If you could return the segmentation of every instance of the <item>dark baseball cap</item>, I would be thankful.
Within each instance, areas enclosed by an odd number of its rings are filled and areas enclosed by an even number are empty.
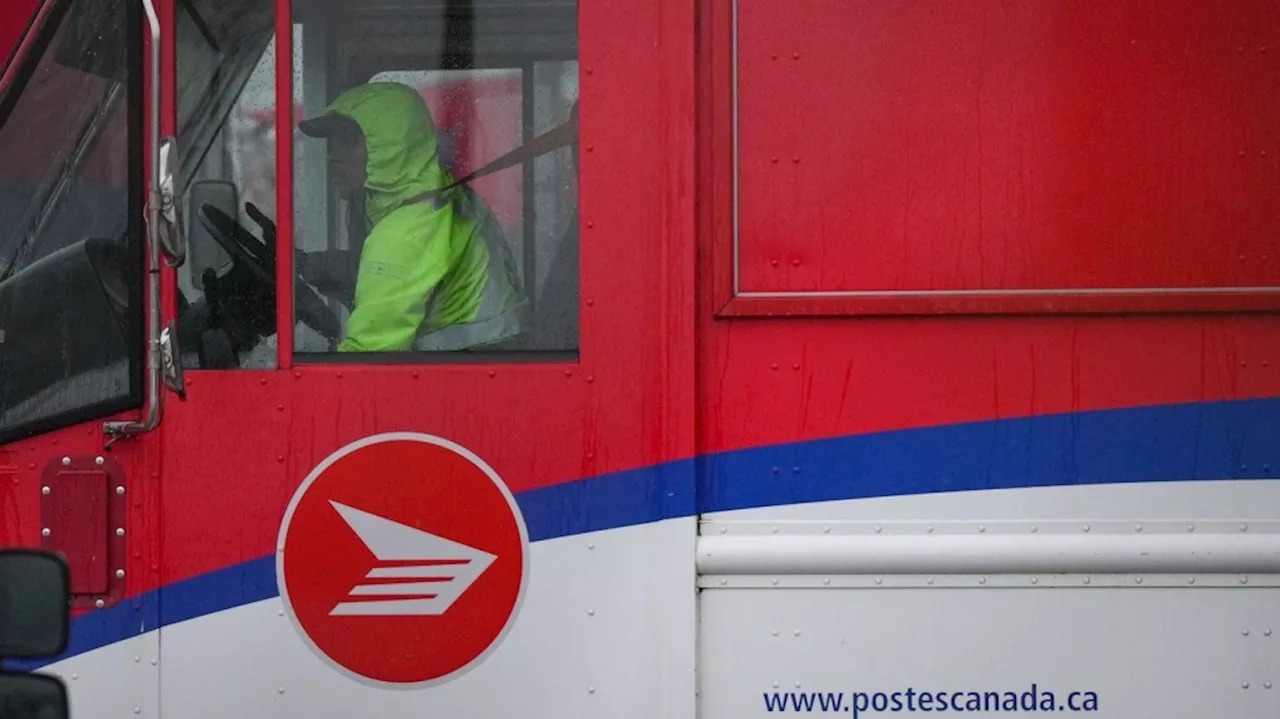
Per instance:
[[[314,118],[300,121],[297,126],[304,135],[315,138],[356,137],[363,134],[358,124],[351,117],[335,112],[328,112]]]

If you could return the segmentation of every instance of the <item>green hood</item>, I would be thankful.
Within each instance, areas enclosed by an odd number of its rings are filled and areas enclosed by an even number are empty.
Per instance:
[[[327,111],[348,116],[359,125],[365,137],[367,150],[366,213],[371,223],[375,225],[411,198],[447,185],[453,180],[439,163],[435,127],[423,99],[413,88],[399,83],[379,82],[358,86],[341,94],[329,107]]]

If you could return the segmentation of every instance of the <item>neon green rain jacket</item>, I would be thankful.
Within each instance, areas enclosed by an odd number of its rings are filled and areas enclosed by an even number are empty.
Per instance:
[[[344,92],[327,110],[349,116],[364,132],[368,152],[365,212],[371,229],[361,252],[352,311],[339,351],[461,350],[498,341],[521,332],[526,305],[512,257],[495,218],[474,193],[459,187],[434,200],[408,202],[424,193],[446,187],[454,180],[439,163],[434,123],[421,97],[410,87],[397,83],[369,83]]]

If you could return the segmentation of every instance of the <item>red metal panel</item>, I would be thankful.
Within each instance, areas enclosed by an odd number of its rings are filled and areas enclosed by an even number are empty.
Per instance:
[[[125,515],[127,487],[123,470],[114,460],[100,456],[66,456],[48,461],[41,476],[41,534],[43,547],[63,553],[70,568],[73,605],[101,607],[116,603],[124,593],[125,563]]]
[[[293,139],[295,135],[292,113],[294,109],[292,55],[293,43],[292,0],[277,0],[276,7],[275,57],[276,123],[275,141],[276,157],[276,261],[277,339],[277,368],[287,369],[292,366],[295,327],[293,297],[294,280],[293,213]]]
[[[1233,2],[1229,12],[1210,0],[1032,3],[854,0],[800,0],[785,5],[743,3],[737,8],[738,256],[736,302],[725,309],[730,315],[1030,311],[1164,311],[1280,308],[1280,204],[1270,201],[1280,190],[1280,65],[1272,57],[1280,19],[1269,0]],[[718,90],[711,119],[718,134],[732,136],[733,47],[725,41],[712,44]],[[717,278],[733,260],[734,239],[721,236]],[[1271,288],[1253,293],[1172,291],[1204,288]],[[1003,290],[1062,291],[1058,293],[1001,296]],[[723,1],[714,22],[734,24]],[[1140,290],[1116,294],[1079,294],[1096,289]],[[717,211],[731,222],[733,209]]]

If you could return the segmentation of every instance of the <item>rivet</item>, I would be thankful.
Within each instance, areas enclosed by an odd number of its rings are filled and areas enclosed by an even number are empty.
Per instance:
[[[931,534],[932,532],[933,534],[934,529],[932,526],[928,526],[926,531]]]
[[[100,609],[104,607],[105,603],[103,599],[98,599],[95,603],[95,607]]]
[[[800,634],[801,633],[799,629],[795,629],[794,631],[793,629],[793,635],[798,637]]]
[[[116,536],[121,537],[125,536],[125,529],[123,528],[117,528],[115,531]]]
[[[824,526],[823,529],[823,533],[825,534],[829,534],[830,532],[830,527],[828,526]]]
[[[799,267],[801,263],[798,259],[796,259],[792,261],[793,268],[794,267]]]
[[[772,157],[771,159],[771,163],[776,164],[780,161],[778,157]]]
[[[978,529],[979,533],[985,533],[985,525],[979,525]]]
[[[878,534],[882,533],[882,528],[880,525],[876,525],[874,532]]]
[[[418,379],[420,374],[418,371],[413,371],[411,375],[413,379]]]
[[[51,488],[47,486],[43,486],[42,489],[42,494],[45,495],[49,495],[51,491]]]
[[[771,59],[773,60],[777,60],[778,59],[778,55],[776,53],[772,53],[771,55]]]
[[[1038,578],[1036,577],[1032,577],[1030,581],[1033,585],[1039,584],[1038,583]]]
[[[1248,580],[1248,576],[1241,576],[1239,580],[1241,584],[1247,584]]]
[[[277,462],[282,464],[285,460],[285,456],[283,455],[278,455],[277,458]]]
[[[724,534],[727,533],[727,527],[721,527],[719,530],[720,534]]]
[[[589,383],[593,383],[594,381],[594,376],[590,376],[589,374],[586,381]]]
[[[799,371],[798,370],[800,369],[801,365],[797,363],[793,365],[793,370]],[[797,267],[798,265],[798,260],[796,263]]]
[[[492,379],[496,377],[496,371],[492,370],[491,369],[488,373],[488,377]]]
[[[587,224],[588,229],[594,228],[594,222],[590,222],[590,220]]]
[[[771,365],[771,369],[775,371],[779,369],[779,365],[775,363]]]
[[[62,464],[65,466],[69,466],[71,462],[70,458],[66,456],[65,455],[62,459]]]
[[[771,580],[771,583],[776,586],[777,584],[778,586],[779,580],[776,578],[775,578]]]
[[[137,655],[136,654],[133,658],[134,663],[138,663],[141,661],[141,657]]]
[[[934,583],[934,579],[931,577],[930,577],[926,579],[927,584],[931,585]]]
[[[797,164],[800,162],[800,158],[798,157],[793,157],[793,163]]]
[[[882,578],[878,576],[875,580],[875,584],[877,585],[881,585],[882,583]]]
[[[719,584],[723,586],[727,584],[727,579],[722,578],[719,580]]]
[[[1190,532],[1194,532],[1195,530],[1195,525],[1193,524],[1188,524],[1187,527],[1187,531]]]
[[[794,687],[798,688],[801,686],[801,682],[799,681],[794,682]]]
[[[778,260],[774,259],[775,260],[771,260],[771,266],[776,267],[779,265],[779,264]]]
[[[260,385],[265,386],[266,386],[267,382],[266,378],[262,378],[261,380],[260,378]]]
[[[71,677],[73,681],[78,679],[78,673],[73,673]]]
[[[778,681],[774,681],[772,684],[774,688],[778,688],[780,687],[780,683]]]
[[[793,470],[793,474],[799,474],[801,470],[802,469],[798,466],[794,466],[792,472]]]
[[[1244,689],[1248,689],[1249,687],[1249,681],[1245,681],[1241,683],[1241,687]]]
[[[585,303],[589,306],[594,306],[594,299],[588,299]]]
[[[1273,688],[1272,687],[1272,683],[1270,681],[1266,681],[1265,683],[1264,681],[1264,688],[1269,689]]]
[[[1242,158],[1246,156],[1246,152],[1242,150],[1238,152],[1239,157],[1243,157]]]
[[[594,73],[594,69],[592,68],[587,68],[586,71],[587,74],[590,75]]]
[[[979,577],[979,581],[978,579],[979,584],[985,584],[986,582],[986,578],[984,577]]]
[[[772,528],[771,526],[771,533],[776,534],[778,533],[778,528],[777,526],[773,526]]]
[[[340,372],[336,372],[336,378],[338,379],[342,379],[343,377],[343,372],[339,371]]]
[[[1082,581],[1085,585],[1090,584],[1091,580],[1090,577],[1084,577]]]
[[[793,53],[793,59],[798,60],[800,56],[798,53]]]
[[[158,659],[152,659],[151,658],[150,663],[153,667],[154,666],[158,665]]]
[[[285,408],[283,404],[281,404],[277,406],[277,410],[282,412]]]
[[[1194,584],[1196,580],[1196,579],[1193,575],[1192,577],[1188,577],[1188,584]]]
[[[135,714],[141,714],[141,708],[139,707],[134,707],[134,710],[133,710]]]
[[[1087,533],[1088,532],[1090,531],[1090,526],[1086,524],[1087,525],[1083,525],[1083,531]]]
[[[283,609],[281,609],[277,611],[278,616],[284,617],[285,613]]]
[[[567,377],[571,377],[572,375],[572,371],[570,370],[565,370],[564,372],[564,376]]]
[[[279,695],[285,693],[285,687],[278,687],[277,691]]]
[[[593,550],[595,546],[594,543],[588,543],[587,547],[589,551],[590,550]]]
[[[101,456],[97,456],[95,459],[95,464],[99,466],[100,466],[104,465],[105,459]]]
[[[588,609],[587,612],[588,616],[594,616],[594,609]]]
[[[823,584],[825,585],[829,585],[830,583],[830,579],[828,578],[824,578],[823,580]]]
[[[1038,532],[1038,525],[1035,524],[1031,525],[1030,530],[1033,534],[1034,533]]]
[[[779,630],[774,629],[771,634],[776,637],[780,634]],[[775,688],[777,686],[777,682],[775,682],[774,684]]]
[[[294,375],[295,379],[299,379],[302,377],[302,373],[299,371],[295,371]]]
[[[1135,532],[1142,532],[1143,528],[1141,524],[1135,526]]]
[[[123,569],[118,569],[115,574],[117,578],[122,578],[126,575]]]
[[[589,460],[594,460],[595,456],[594,452],[588,452],[585,457]]]
[[[1240,531],[1245,533],[1248,529],[1248,525],[1246,524],[1241,524],[1240,527]]]
[[[1250,630],[1246,628],[1242,630],[1242,636],[1248,636],[1250,632]]]
[[[47,537],[51,535],[51,530],[48,528],[43,528],[41,532],[42,536]]]
[[[1138,584],[1142,584],[1143,580],[1141,576],[1137,576],[1136,578],[1135,576],[1135,583]]]
[[[588,693],[593,694],[594,694],[595,690],[595,688],[593,687],[588,687]]]
[[[1264,636],[1269,636],[1271,635],[1271,631],[1269,628],[1265,629],[1264,630]]]
[[[588,152],[590,152],[594,150],[594,146],[590,144],[588,144],[586,148]]]

